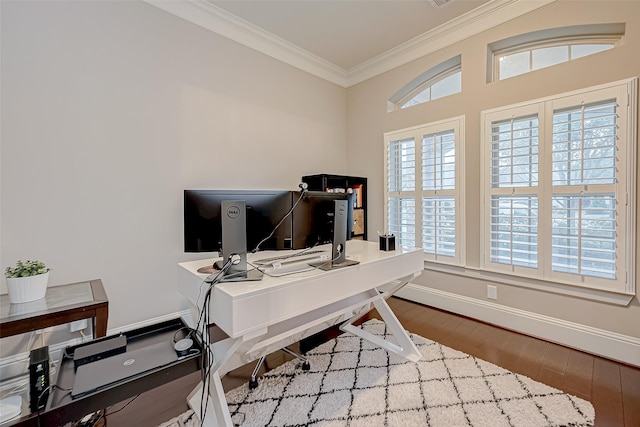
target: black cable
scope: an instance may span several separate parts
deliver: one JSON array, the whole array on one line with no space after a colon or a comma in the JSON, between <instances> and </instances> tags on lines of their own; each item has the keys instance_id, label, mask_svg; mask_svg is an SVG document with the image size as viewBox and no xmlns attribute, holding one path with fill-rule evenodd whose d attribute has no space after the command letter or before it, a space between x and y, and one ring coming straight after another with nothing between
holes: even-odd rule
<instances>
[{"instance_id":1,"label":"black cable","mask_svg":"<svg viewBox=\"0 0 640 427\"><path fill-rule=\"evenodd\" d=\"M119 409L115 411L107 413L105 409L102 413L97 419L93 422L92 427L97 425L96 424L102 419L104 419L105 423L105 427L107 423L107 417L115 414L122 411L140 396L140 393L132 398L125 404Z\"/></svg>"},{"instance_id":2,"label":"black cable","mask_svg":"<svg viewBox=\"0 0 640 427\"><path fill-rule=\"evenodd\" d=\"M41 414L40 401L48 391L52 391L54 388L57 389L67 392L66 394L61 397L63 398L67 396L67 395L71 393L72 389L68 388L63 388L59 386L56 384L51 384L40 393L37 398L37 405L38 407L36 412L37 416L37 425L40 426L40 416Z\"/></svg>"},{"instance_id":3,"label":"black cable","mask_svg":"<svg viewBox=\"0 0 640 427\"><path fill-rule=\"evenodd\" d=\"M203 386L200 402L200 418L201 422L205 419L206 415L209 392L210 392L210 375L211 369L215 361L213 352L210 345L210 338L208 328L209 322L209 312L211 296L213 288L222 280L233 263L233 258L238 254L231 254L219 272L211 279L209 277L202 283L209 283L209 286L205 294L202 308L196 328L200 332L203 348L207 350L202 352L202 360L201 379Z\"/></svg>"},{"instance_id":4,"label":"black cable","mask_svg":"<svg viewBox=\"0 0 640 427\"><path fill-rule=\"evenodd\" d=\"M57 385L53 384L51 385L50 385L41 392L38 396L36 400L37 425L40 427L40 416L41 414L40 401L44 396L46 394Z\"/></svg>"},{"instance_id":5,"label":"black cable","mask_svg":"<svg viewBox=\"0 0 640 427\"><path fill-rule=\"evenodd\" d=\"M214 282L210 287L205 298L205 306L203 306L203 311L205 314L203 318L204 319L202 332L204 339L204 345L207 350L208 360L203 357L203 368L201 372L202 390L200 401L200 418L203 422L206 416L208 399L210 388L210 374L214 361L214 355L210 345L210 338L208 329L209 321L209 313L211 289L215 286Z\"/></svg>"},{"instance_id":6,"label":"black cable","mask_svg":"<svg viewBox=\"0 0 640 427\"><path fill-rule=\"evenodd\" d=\"M257 244L255 248L250 253L256 253L261 245L266 241L272 237L275 232L289 215L291 215L308 190L301 183L301 189L300 196L291 208L281 219L278 223L273 229L270 234Z\"/></svg>"},{"instance_id":7,"label":"black cable","mask_svg":"<svg viewBox=\"0 0 640 427\"><path fill-rule=\"evenodd\" d=\"M106 417L117 413L122 411L140 396L140 393L132 398L123 406L119 409L115 411L111 412L108 412L108 413L105 411L103 416L106 418Z\"/></svg>"}]
</instances>

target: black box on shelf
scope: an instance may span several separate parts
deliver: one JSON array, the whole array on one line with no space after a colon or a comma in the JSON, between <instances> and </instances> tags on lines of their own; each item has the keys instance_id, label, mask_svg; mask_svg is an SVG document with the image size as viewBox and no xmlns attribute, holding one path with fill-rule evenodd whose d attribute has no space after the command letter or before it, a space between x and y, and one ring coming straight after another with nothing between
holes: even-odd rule
<instances>
[{"instance_id":1,"label":"black box on shelf","mask_svg":"<svg viewBox=\"0 0 640 427\"><path fill-rule=\"evenodd\" d=\"M89 343L76 347L73 354L74 364L75 368L84 364L89 363L118 354L125 353L127 346L127 337L121 334L121 335L107 337L95 340Z\"/></svg>"},{"instance_id":2,"label":"black box on shelf","mask_svg":"<svg viewBox=\"0 0 640 427\"><path fill-rule=\"evenodd\" d=\"M48 345L40 348L35 349L30 352L29 365L30 391L30 408L31 412L35 412L45 407L49 393L50 378L49 373L49 350Z\"/></svg>"}]
</instances>

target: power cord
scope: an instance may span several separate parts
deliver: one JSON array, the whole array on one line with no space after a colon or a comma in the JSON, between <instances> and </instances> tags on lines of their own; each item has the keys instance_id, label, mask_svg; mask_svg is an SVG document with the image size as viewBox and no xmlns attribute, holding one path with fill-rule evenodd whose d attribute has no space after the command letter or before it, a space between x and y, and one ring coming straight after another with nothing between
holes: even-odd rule
<instances>
[{"instance_id":1,"label":"power cord","mask_svg":"<svg viewBox=\"0 0 640 427\"><path fill-rule=\"evenodd\" d=\"M266 241L272 237L276 230L277 230L287 217L291 215L299 203L304 197L308 190L308 186L305 182L298 184L301 189L300 196L291 208L281 219L278 223L273 229L270 234L257 244L255 248L250 253L255 253L259 251L260 246Z\"/></svg>"},{"instance_id":2,"label":"power cord","mask_svg":"<svg viewBox=\"0 0 640 427\"><path fill-rule=\"evenodd\" d=\"M140 396L140 393L132 398L120 408L112 412L107 413L107 410L98 411L99 415L94 421L92 418L86 421L92 423L87 425L89 427L95 427L100 420L104 419L104 426L106 427L108 418L106 417L113 415L122 411Z\"/></svg>"},{"instance_id":3,"label":"power cord","mask_svg":"<svg viewBox=\"0 0 640 427\"><path fill-rule=\"evenodd\" d=\"M332 259L320 264L312 265L315 269L320 269L325 266L332 263L341 257L342 253L342 249L340 246L337 250L337 254L336 257L332 258Z\"/></svg>"},{"instance_id":4,"label":"power cord","mask_svg":"<svg viewBox=\"0 0 640 427\"><path fill-rule=\"evenodd\" d=\"M203 385L200 403L200 421L204 420L206 416L208 399L210 391L210 373L215 361L214 355L210 345L210 338L208 329L209 321L209 313L212 290L224 277L227 272L234 262L234 254L228 257L225 263L217 274L208 277L202 282L210 284L204 296L202 308L195 329L200 335L203 349L202 356L201 380Z\"/></svg>"},{"instance_id":5,"label":"power cord","mask_svg":"<svg viewBox=\"0 0 640 427\"><path fill-rule=\"evenodd\" d=\"M50 391L51 391L55 388L65 391L69 394L71 393L71 389L67 389L60 387L55 384L51 384L41 392L38 396L36 400L37 407L36 414L36 418L37 426L40 427L41 425L40 420L41 422L41 410L40 403L43 397L48 396Z\"/></svg>"}]
</instances>

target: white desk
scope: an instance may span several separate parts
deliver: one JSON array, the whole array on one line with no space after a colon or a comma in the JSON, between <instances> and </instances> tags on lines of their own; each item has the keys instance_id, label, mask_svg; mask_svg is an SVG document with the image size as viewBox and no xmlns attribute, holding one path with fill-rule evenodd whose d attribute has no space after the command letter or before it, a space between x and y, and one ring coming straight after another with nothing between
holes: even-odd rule
<instances>
[{"instance_id":1,"label":"white desk","mask_svg":"<svg viewBox=\"0 0 640 427\"><path fill-rule=\"evenodd\" d=\"M420 360L420 353L385 301L390 296L423 271L423 255L420 249L399 249L393 252L379 251L377 243L350 239L346 246L347 258L359 261L358 265L327 271L314 270L281 277L264 276L261 281L219 283L212 291L209 312L210 319L229 337L211 344L215 360L211 373L211 391L204 426L233 426L231 420L220 378L231 370L341 322L341 330L350 332L413 361ZM200 267L211 265L215 259L179 263L179 289L189 300L196 319L201 311L205 292L208 286L202 282L208 275L196 272ZM376 308L397 342L392 344L351 324L372 309ZM201 385L189 397L189 405L200 414ZM271 256L277 253L262 252L254 255L256 259Z\"/></svg>"}]
</instances>

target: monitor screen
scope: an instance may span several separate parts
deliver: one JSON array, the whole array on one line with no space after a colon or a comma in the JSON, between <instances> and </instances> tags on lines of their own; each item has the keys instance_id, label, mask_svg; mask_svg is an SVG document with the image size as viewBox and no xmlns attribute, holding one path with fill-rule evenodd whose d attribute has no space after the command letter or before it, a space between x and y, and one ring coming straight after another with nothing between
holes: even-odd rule
<instances>
[{"instance_id":1,"label":"monitor screen","mask_svg":"<svg viewBox=\"0 0 640 427\"><path fill-rule=\"evenodd\" d=\"M292 205L292 192L284 190L184 190L184 252L222 252L221 202L227 200L245 200L246 206L247 250L251 251L264 239L271 234L275 227L289 211ZM292 217L290 216L281 224L271 238L265 241L260 245L260 249L290 249L292 245Z\"/></svg>"},{"instance_id":2,"label":"monitor screen","mask_svg":"<svg viewBox=\"0 0 640 427\"><path fill-rule=\"evenodd\" d=\"M293 237L294 247L297 249L312 247L320 244L331 243L333 239L334 213L334 200L349 200L347 233L346 240L351 237L353 229L353 198L351 194L314 191L308 191L296 207L293 213ZM300 192L295 192L293 197L294 201L298 199Z\"/></svg>"}]
</instances>

